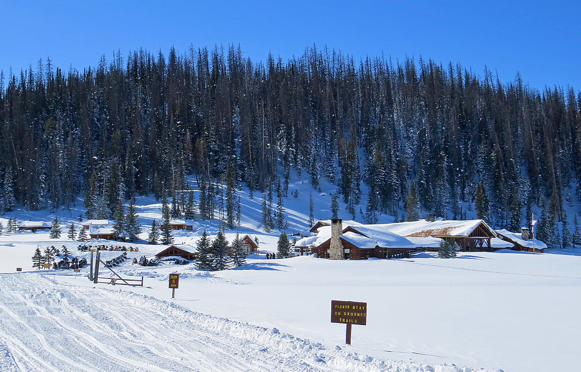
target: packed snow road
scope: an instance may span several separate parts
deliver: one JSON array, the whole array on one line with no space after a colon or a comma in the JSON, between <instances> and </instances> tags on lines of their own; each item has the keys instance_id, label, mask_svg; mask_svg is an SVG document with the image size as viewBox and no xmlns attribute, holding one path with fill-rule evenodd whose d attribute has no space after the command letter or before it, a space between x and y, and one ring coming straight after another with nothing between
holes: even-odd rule
<instances>
[{"instance_id":1,"label":"packed snow road","mask_svg":"<svg viewBox=\"0 0 581 372\"><path fill-rule=\"evenodd\" d=\"M173 304L137 294L91 287L77 287L61 284L37 274L1 274L0 279L0 371L271 371L275 370L292 371L424 371L425 365L405 362L389 362L358 355L339 348L327 349L322 345L281 333L274 329L267 329L192 312ZM451 366L438 366L435 371L469 371Z\"/></svg>"}]
</instances>

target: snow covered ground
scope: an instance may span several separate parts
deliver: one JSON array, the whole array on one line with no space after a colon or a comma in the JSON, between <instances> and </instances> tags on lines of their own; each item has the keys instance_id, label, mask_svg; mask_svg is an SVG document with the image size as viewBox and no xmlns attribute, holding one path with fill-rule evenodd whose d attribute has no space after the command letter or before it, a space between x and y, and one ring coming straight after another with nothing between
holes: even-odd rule
<instances>
[{"instance_id":1,"label":"snow covered ground","mask_svg":"<svg viewBox=\"0 0 581 372\"><path fill-rule=\"evenodd\" d=\"M481 368L508 371L574 371L580 369L581 317L581 257L573 250L538 254L503 251L492 253L463 253L458 259L442 260L429 253L417 253L409 259L354 261L333 261L302 257L280 260L266 260L263 255L255 256L244 267L221 272L199 272L191 265L164 264L158 267L140 267L128 261L116 269L125 278L145 277L145 286L134 288L91 283L86 277L87 267L76 277L72 271L31 271L31 257L36 245L66 244L73 248L72 242L48 240L48 233L0 236L0 254L4 257L0 266L0 311L0 370L217 370L472 371ZM330 300L362 301L368 303L368 326L353 326L352 346L344 345L345 325L330 323ZM170 273L180 273L180 287L172 300L167 278ZM129 252L130 258L161 251L161 246L140 245L140 252ZM120 252L102 252L107 260ZM15 273L15 266L30 272ZM108 277L107 269L101 269L102 274Z\"/></svg>"},{"instance_id":2,"label":"snow covered ground","mask_svg":"<svg viewBox=\"0 0 581 372\"><path fill-rule=\"evenodd\" d=\"M125 278L144 278L144 288L94 284L87 279L88 267L75 276L73 271L33 270L31 258L37 246L66 245L75 256L89 256L76 250L78 243L65 239L68 226L83 212L82 208L56 212L64 232L60 240L49 239L47 230L0 235L0 371L72 371L87 370L112 371L252 370L311 371L454 371L499 370L515 372L581 371L581 249L548 250L543 254L503 251L491 253L461 253L457 259L442 260L429 253L415 253L408 259L353 261L333 261L304 257L266 261L264 251L275 251L279 232L264 233L260 227L261 195L257 193L253 200L243 193L242 226L235 231L259 238L262 254L250 257L246 266L221 272L198 272L193 264L182 266L166 264L156 267L143 267L131 264L132 258L150 257L166 247L124 243L139 247L139 252L128 252L130 260L115 269ZM352 346L345 345L345 325L330 323L331 300L368 302L367 326L353 326ZM289 192L300 189L300 197L286 199L290 232L307 230L309 183L292 183ZM137 204L145 239L152 219L160 219L160 204L151 198L140 197ZM218 221L194 221L194 231L175 233L175 242L194 244L205 230L214 235L218 228ZM329 218L330 189L324 185L325 192L313 193L316 218ZM18 216L18 220L51 221L56 214L18 210L0 218L5 227L8 217ZM180 273L180 285L173 300L168 285L169 273ZM120 252L102 252L105 261L118 256ZM102 276L110 276L106 268L101 269ZM98 243L118 245L115 241ZM392 222L384 216L382 222Z\"/></svg>"}]
</instances>

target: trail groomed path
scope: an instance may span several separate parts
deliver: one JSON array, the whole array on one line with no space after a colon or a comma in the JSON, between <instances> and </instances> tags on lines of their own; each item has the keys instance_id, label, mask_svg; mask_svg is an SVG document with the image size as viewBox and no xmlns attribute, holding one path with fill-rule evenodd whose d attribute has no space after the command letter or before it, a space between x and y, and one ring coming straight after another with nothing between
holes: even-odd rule
<instances>
[{"instance_id":1,"label":"trail groomed path","mask_svg":"<svg viewBox=\"0 0 581 372\"><path fill-rule=\"evenodd\" d=\"M453 366L431 366L406 362L386 361L360 355L338 347L330 348L269 329L193 312L177 305L150 297L122 291L90 287L77 287L58 283L39 274L1 274L0 279L0 371L471 371Z\"/></svg>"}]
</instances>

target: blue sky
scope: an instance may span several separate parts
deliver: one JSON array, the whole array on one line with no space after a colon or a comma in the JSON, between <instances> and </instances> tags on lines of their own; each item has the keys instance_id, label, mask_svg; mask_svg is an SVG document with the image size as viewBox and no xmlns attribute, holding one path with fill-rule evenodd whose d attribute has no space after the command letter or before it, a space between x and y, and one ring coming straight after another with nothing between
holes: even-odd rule
<instances>
[{"instance_id":1,"label":"blue sky","mask_svg":"<svg viewBox=\"0 0 581 372\"><path fill-rule=\"evenodd\" d=\"M255 61L266 59L269 51L284 59L301 55L307 47L324 46L354 56L357 61L366 56L391 56L394 61L407 57L433 59L446 65L450 62L460 63L482 77L485 65L504 82L513 81L518 70L529 86L542 90L546 86L573 86L577 91L581 90L581 1L466 1L362 0L356 1L328 0L294 1L246 1L216 0L212 1L150 0L14 1L0 0L0 69L7 73L11 67L16 74L31 64L35 70L39 59L51 58L53 64L67 70L71 66L79 70L96 65L103 54L109 60L118 49L124 57L131 51L143 48L151 52L167 52L173 45L179 53L186 52L190 46L240 45L244 55Z\"/></svg>"}]
</instances>

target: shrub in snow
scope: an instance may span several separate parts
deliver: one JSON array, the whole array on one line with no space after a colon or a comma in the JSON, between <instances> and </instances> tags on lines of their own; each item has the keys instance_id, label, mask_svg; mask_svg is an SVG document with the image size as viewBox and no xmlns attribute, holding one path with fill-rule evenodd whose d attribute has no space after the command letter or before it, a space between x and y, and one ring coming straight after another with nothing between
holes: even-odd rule
<instances>
[{"instance_id":1,"label":"shrub in snow","mask_svg":"<svg viewBox=\"0 0 581 372\"><path fill-rule=\"evenodd\" d=\"M460 246L457 244L455 240L443 240L440 245L438 255L439 258L452 258L457 256L457 252L461 250Z\"/></svg>"}]
</instances>

